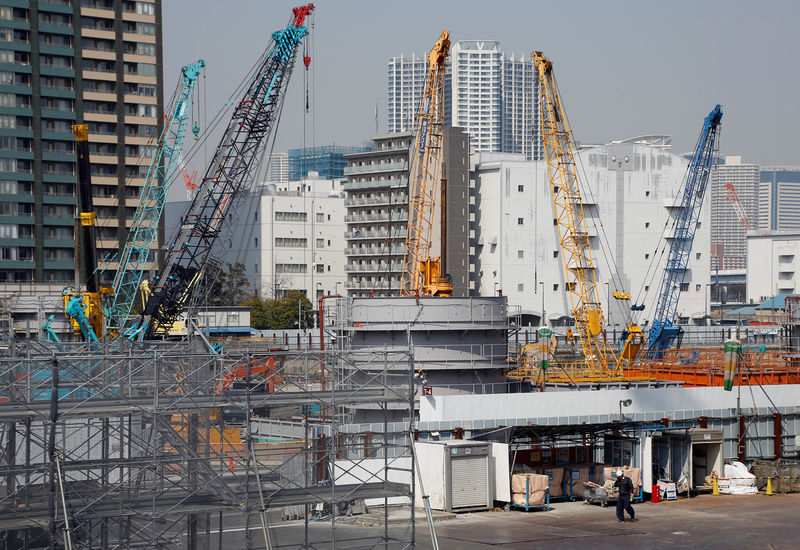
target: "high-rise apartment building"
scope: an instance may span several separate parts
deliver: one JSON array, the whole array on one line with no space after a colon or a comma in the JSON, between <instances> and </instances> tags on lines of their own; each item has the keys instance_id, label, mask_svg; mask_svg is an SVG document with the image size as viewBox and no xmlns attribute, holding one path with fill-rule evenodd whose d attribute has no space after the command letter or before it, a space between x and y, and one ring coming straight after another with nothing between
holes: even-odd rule
<instances>
[{"instance_id":1,"label":"high-rise apartment building","mask_svg":"<svg viewBox=\"0 0 800 550\"><path fill-rule=\"evenodd\" d=\"M758 196L758 231L800 231L800 167L778 166L761 166Z\"/></svg>"},{"instance_id":2,"label":"high-rise apartment building","mask_svg":"<svg viewBox=\"0 0 800 550\"><path fill-rule=\"evenodd\" d=\"M743 164L740 156L727 156L723 164L717 165L711 173L710 185L711 227L711 270L744 269L746 266L746 231L741 223L733 202L732 188L747 217L751 229L755 229L758 222L758 202L759 168L757 164Z\"/></svg>"},{"instance_id":3,"label":"high-rise apartment building","mask_svg":"<svg viewBox=\"0 0 800 550\"><path fill-rule=\"evenodd\" d=\"M289 158L287 152L281 152L277 153L269 154L268 164L265 179L266 183L288 183L289 179Z\"/></svg>"},{"instance_id":4,"label":"high-rise apartment building","mask_svg":"<svg viewBox=\"0 0 800 550\"><path fill-rule=\"evenodd\" d=\"M538 107L538 81L535 77L535 67L530 57L505 57L499 42L468 40L453 43L447 62L445 89L445 124L463 128L469 133L471 145L477 151L524 153L527 159L540 159L542 154ZM390 59L388 66L388 133L415 131L414 121L423 91L426 77L426 59L412 54L411 58L402 56Z\"/></svg>"},{"instance_id":5,"label":"high-rise apartment building","mask_svg":"<svg viewBox=\"0 0 800 550\"><path fill-rule=\"evenodd\" d=\"M382 296L399 295L408 219L408 179L410 151L415 139L412 131L373 137L371 151L346 155L348 165L344 170L347 178L344 188L347 193L346 206L346 256L347 292L349 296ZM453 296L467 296L469 281L469 137L461 128L445 127L442 146L442 161L443 177L447 179L444 267L454 287ZM431 256L442 257L442 229L440 208L434 214Z\"/></svg>"},{"instance_id":6,"label":"high-rise apartment building","mask_svg":"<svg viewBox=\"0 0 800 550\"><path fill-rule=\"evenodd\" d=\"M97 245L104 281L111 282L117 264L115 259L126 239L126 221L133 217L154 149L163 110L161 31L161 5L159 0L54 0L46 1L0 0L0 141L3 145L0 151L0 282L29 283L74 283L76 270L76 185L74 137L69 126L77 122L89 125L90 161L97 226Z\"/></svg>"}]
</instances>

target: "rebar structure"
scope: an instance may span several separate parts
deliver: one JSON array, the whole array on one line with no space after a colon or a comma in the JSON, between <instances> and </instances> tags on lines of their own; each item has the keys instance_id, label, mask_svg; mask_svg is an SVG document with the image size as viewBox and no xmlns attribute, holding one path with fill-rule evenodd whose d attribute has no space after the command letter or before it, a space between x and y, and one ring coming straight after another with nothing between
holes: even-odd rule
<instances>
[{"instance_id":1,"label":"rebar structure","mask_svg":"<svg viewBox=\"0 0 800 550\"><path fill-rule=\"evenodd\" d=\"M358 360L340 350L308 351L238 351L216 355L205 352L196 341L140 343L120 339L92 348L78 343L17 342L0 363L0 547L13 548L414 548L414 493L410 422L413 417L413 365L409 350L362 351ZM351 408L367 403L377 411L402 411L408 422L372 423L368 428L351 423ZM353 526L353 511L386 515L380 529ZM405 510L406 526L389 525L389 514L398 508Z\"/></svg>"}]
</instances>

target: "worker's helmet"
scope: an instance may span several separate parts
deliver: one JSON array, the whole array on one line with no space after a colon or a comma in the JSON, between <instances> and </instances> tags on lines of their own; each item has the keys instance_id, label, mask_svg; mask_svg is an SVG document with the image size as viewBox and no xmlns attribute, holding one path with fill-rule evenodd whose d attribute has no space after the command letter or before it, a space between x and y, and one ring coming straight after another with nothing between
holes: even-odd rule
<instances>
[{"instance_id":1,"label":"worker's helmet","mask_svg":"<svg viewBox=\"0 0 800 550\"><path fill-rule=\"evenodd\" d=\"M623 470L620 469L616 471L616 476L619 477L623 477L624 473L623 474Z\"/></svg>"}]
</instances>

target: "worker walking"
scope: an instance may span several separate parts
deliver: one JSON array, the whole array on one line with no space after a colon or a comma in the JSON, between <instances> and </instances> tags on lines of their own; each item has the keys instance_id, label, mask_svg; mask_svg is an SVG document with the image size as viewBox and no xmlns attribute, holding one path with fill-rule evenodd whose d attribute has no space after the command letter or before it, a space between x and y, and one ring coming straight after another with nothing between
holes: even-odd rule
<instances>
[{"instance_id":1,"label":"worker walking","mask_svg":"<svg viewBox=\"0 0 800 550\"><path fill-rule=\"evenodd\" d=\"M635 519L635 513L631 503L632 496L634 491L633 484L630 478L624 476L624 472L620 469L616 473L617 478L613 487L618 488L619 494L616 507L616 515L619 522L624 522L624 512L627 511L630 516L630 521L639 521Z\"/></svg>"}]
</instances>

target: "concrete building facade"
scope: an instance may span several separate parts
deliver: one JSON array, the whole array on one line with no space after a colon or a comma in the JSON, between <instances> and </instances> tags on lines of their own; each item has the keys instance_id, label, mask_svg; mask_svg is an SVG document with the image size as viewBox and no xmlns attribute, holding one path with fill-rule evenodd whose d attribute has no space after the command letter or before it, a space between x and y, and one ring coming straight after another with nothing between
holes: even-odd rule
<instances>
[{"instance_id":1,"label":"concrete building facade","mask_svg":"<svg viewBox=\"0 0 800 550\"><path fill-rule=\"evenodd\" d=\"M309 178L284 184L265 183L244 203L235 226L225 259L226 264L244 263L246 275L253 291L263 298L282 297L290 290L299 290L311 300L322 295L331 295L344 291L344 199L341 180L320 179L312 172ZM167 205L167 232L176 231L181 216L189 205L185 202L174 202Z\"/></svg>"},{"instance_id":2,"label":"concrete building facade","mask_svg":"<svg viewBox=\"0 0 800 550\"><path fill-rule=\"evenodd\" d=\"M4 0L0 2L0 178L0 283L41 283L74 284L79 260L75 252L76 181L74 137L69 126L79 121L89 125L89 144L97 227L97 246L104 282L112 281L117 264L114 258L126 240L126 220L132 219L154 150L153 143L159 133L163 104L160 0L117 1L111 0L44 2Z\"/></svg>"},{"instance_id":3,"label":"concrete building facade","mask_svg":"<svg viewBox=\"0 0 800 550\"><path fill-rule=\"evenodd\" d=\"M747 288L746 295L748 303L760 303L779 294L795 294L800 292L800 231L755 231L747 234Z\"/></svg>"},{"instance_id":4,"label":"concrete building facade","mask_svg":"<svg viewBox=\"0 0 800 550\"><path fill-rule=\"evenodd\" d=\"M347 155L348 166L344 169L348 180L343 186L347 193L346 250L347 291L349 296L392 296L399 295L408 219L408 179L410 152L414 139L412 131L373 137L371 151ZM446 272L450 274L454 287L453 296L468 295L469 272L469 188L468 165L470 142L465 132L457 128L446 127L443 138L443 174L447 179L446 206ZM439 203L435 214L432 236L432 256L441 256L441 220Z\"/></svg>"},{"instance_id":5,"label":"concrete building facade","mask_svg":"<svg viewBox=\"0 0 800 550\"><path fill-rule=\"evenodd\" d=\"M591 147L580 151L578 161L586 177L582 182L584 211L595 263L599 296L608 324L623 325L628 316L630 303L609 299L615 290L610 271L615 268L635 304L646 303L646 308L638 320L642 324L650 320L669 247L669 229L675 217L687 161L671 152L668 139L663 136L651 136ZM477 295L497 295L502 291L512 305L522 306L523 324L540 322L543 313L549 322L559 322L571 317L571 308L565 287L566 281L545 162L528 162L520 155L482 153L477 155L473 177L476 200L474 221L475 285ZM706 315L710 283L709 240L710 236L709 209L707 203L702 211L678 308L678 322L690 322Z\"/></svg>"},{"instance_id":6,"label":"concrete building facade","mask_svg":"<svg viewBox=\"0 0 800 550\"><path fill-rule=\"evenodd\" d=\"M711 212L711 270L743 269L746 265L746 231L740 222L732 200L731 190L725 185L732 185L748 219L751 229L755 229L759 219L758 215L759 165L743 163L740 156L727 156L722 164L717 165L711 173L710 188L708 189Z\"/></svg>"}]
</instances>

